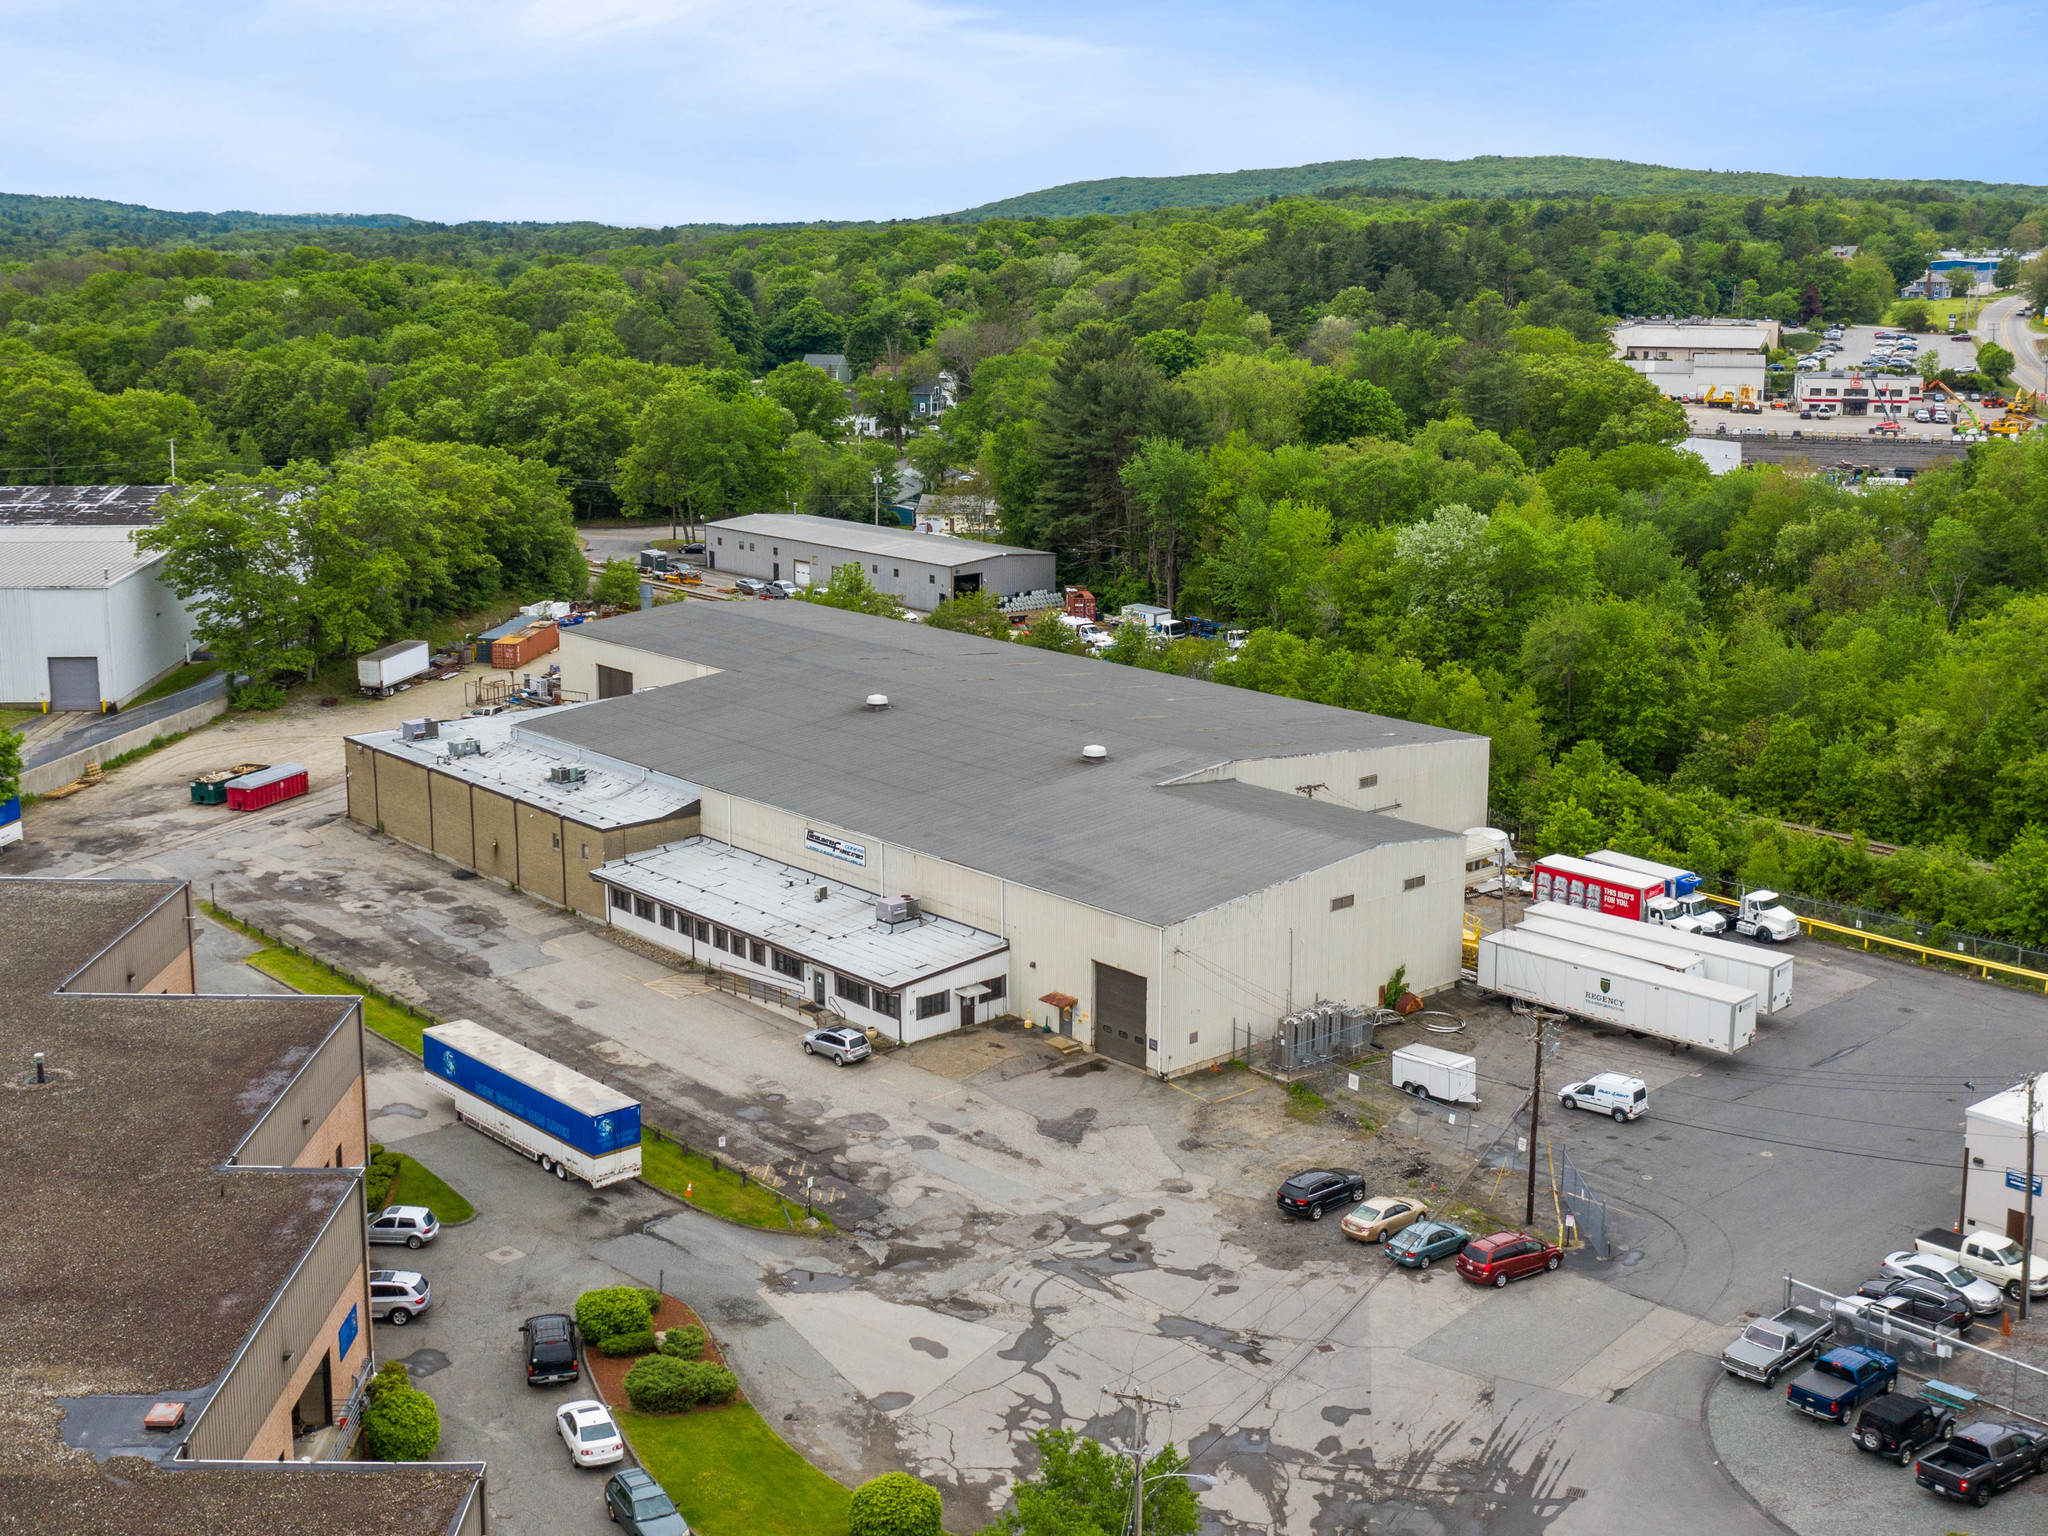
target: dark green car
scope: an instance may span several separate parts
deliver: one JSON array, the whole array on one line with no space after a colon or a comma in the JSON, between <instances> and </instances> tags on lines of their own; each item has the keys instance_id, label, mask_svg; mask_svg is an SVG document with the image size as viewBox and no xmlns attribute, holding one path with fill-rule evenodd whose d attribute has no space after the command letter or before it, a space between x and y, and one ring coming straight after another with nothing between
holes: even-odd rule
<instances>
[{"instance_id":1,"label":"dark green car","mask_svg":"<svg viewBox=\"0 0 2048 1536\"><path fill-rule=\"evenodd\" d=\"M1413 1224L1393 1236L1384 1245L1386 1253L1397 1262L1408 1267L1426 1269L1436 1261L1455 1258L1471 1240L1471 1233L1455 1225L1433 1220L1425 1220Z\"/></svg>"},{"instance_id":2,"label":"dark green car","mask_svg":"<svg viewBox=\"0 0 2048 1536\"><path fill-rule=\"evenodd\" d=\"M634 1468L617 1474L608 1480L605 1489L606 1511L611 1520L638 1536L691 1536L690 1528L655 1479L642 1469Z\"/></svg>"}]
</instances>

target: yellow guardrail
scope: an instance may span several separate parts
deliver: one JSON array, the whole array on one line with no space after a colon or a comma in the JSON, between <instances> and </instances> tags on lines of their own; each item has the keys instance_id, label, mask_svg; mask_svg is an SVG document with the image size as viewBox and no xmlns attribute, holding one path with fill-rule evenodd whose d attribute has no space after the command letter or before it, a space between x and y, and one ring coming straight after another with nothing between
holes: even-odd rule
<instances>
[{"instance_id":1,"label":"yellow guardrail","mask_svg":"<svg viewBox=\"0 0 2048 1536\"><path fill-rule=\"evenodd\" d=\"M1795 913L1795 917L1809 935L1819 930L1848 939L1860 940L1862 949L1868 951L1873 943L1914 954L1922 965L1931 959L1976 970L1982 979L1989 980L1992 972L2022 980L2048 993L2048 973L1940 949L1800 915ZM1709 899L1725 906L1740 907L1737 900L1709 893Z\"/></svg>"}]
</instances>

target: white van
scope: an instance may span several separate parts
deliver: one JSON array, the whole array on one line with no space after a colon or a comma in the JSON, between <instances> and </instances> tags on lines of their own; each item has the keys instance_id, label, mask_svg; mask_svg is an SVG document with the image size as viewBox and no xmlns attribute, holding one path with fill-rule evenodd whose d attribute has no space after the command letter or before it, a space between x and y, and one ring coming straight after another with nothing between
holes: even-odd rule
<instances>
[{"instance_id":1,"label":"white van","mask_svg":"<svg viewBox=\"0 0 2048 1536\"><path fill-rule=\"evenodd\" d=\"M1641 1078L1615 1073L1600 1073L1583 1081L1566 1086L1558 1091L1559 1104L1568 1109L1580 1108L1607 1115L1620 1124L1640 1117L1647 1109L1647 1085Z\"/></svg>"}]
</instances>

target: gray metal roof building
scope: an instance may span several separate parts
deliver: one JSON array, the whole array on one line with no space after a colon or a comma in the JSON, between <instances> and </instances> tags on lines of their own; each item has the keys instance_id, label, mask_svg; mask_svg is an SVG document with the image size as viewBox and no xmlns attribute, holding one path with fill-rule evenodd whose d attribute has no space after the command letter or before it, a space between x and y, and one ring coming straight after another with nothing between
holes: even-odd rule
<instances>
[{"instance_id":1,"label":"gray metal roof building","mask_svg":"<svg viewBox=\"0 0 2048 1536\"><path fill-rule=\"evenodd\" d=\"M684 604L628 615L564 632L563 684L591 692L597 666L610 667L629 693L517 725L514 733L648 769L700 790L700 835L879 896L917 896L926 910L1009 942L1008 1007L1156 1071L1186 1071L1228 1051L1234 1028L1261 1027L1319 996L1365 1004L1397 964L1420 990L1450 984L1459 963L1465 828L1485 819L1488 742L1463 733L806 604Z\"/></svg>"},{"instance_id":2,"label":"gray metal roof building","mask_svg":"<svg viewBox=\"0 0 2048 1536\"><path fill-rule=\"evenodd\" d=\"M159 520L158 503L171 487L164 485L122 485L112 486L0 486L0 526L100 526L123 527L146 526Z\"/></svg>"},{"instance_id":3,"label":"gray metal roof building","mask_svg":"<svg viewBox=\"0 0 2048 1536\"><path fill-rule=\"evenodd\" d=\"M958 593L989 590L1005 597L1055 586L1055 557L1049 552L803 514L748 514L708 525L706 541L708 562L717 570L764 580L788 580L800 587L827 584L834 569L847 562L864 566L872 584L914 608L928 609Z\"/></svg>"}]
</instances>

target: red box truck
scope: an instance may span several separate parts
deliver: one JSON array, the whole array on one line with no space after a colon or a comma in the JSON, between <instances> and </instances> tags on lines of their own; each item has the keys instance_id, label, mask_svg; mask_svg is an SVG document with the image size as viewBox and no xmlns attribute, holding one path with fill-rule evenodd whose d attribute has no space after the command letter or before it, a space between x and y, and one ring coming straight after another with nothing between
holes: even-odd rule
<instances>
[{"instance_id":1,"label":"red box truck","mask_svg":"<svg viewBox=\"0 0 2048 1536\"><path fill-rule=\"evenodd\" d=\"M1647 919L1649 902L1666 894L1662 878L1563 855L1550 855L1539 860L1530 871L1535 901L1550 900L1616 917L1640 921Z\"/></svg>"}]
</instances>

